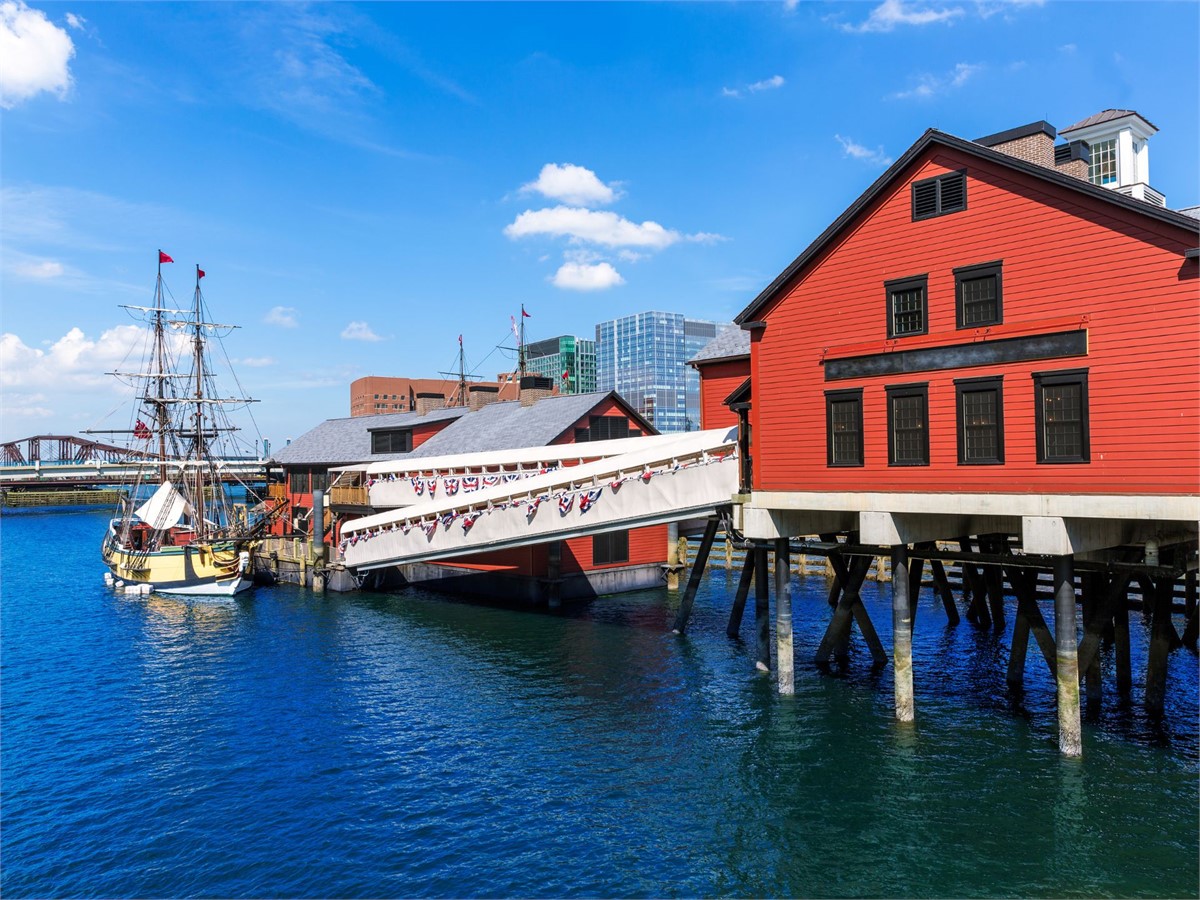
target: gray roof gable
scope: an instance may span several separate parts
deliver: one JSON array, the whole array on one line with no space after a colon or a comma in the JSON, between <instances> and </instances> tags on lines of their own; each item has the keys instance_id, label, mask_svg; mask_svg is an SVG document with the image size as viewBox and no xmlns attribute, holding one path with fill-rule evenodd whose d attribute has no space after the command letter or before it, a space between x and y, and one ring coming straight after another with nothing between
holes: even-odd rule
<instances>
[{"instance_id":1,"label":"gray roof gable","mask_svg":"<svg viewBox=\"0 0 1200 900\"><path fill-rule=\"evenodd\" d=\"M369 460L379 460L404 457L409 454L371 455L371 431L376 429L412 427L424 423L460 418L469 412L463 406L430 411L424 415L412 412L331 419L321 423L273 454L274 460L285 465L331 465L348 464Z\"/></svg>"},{"instance_id":2,"label":"gray roof gable","mask_svg":"<svg viewBox=\"0 0 1200 900\"><path fill-rule=\"evenodd\" d=\"M548 445L607 398L614 392L596 392L585 394L544 397L530 406L521 406L519 401L495 402L469 414L432 437L407 456L415 458ZM648 434L656 433L648 423L641 423Z\"/></svg>"},{"instance_id":3,"label":"gray roof gable","mask_svg":"<svg viewBox=\"0 0 1200 900\"><path fill-rule=\"evenodd\" d=\"M694 366L698 363L712 362L719 360L749 357L751 350L751 342L750 335L745 331L736 327L727 327L720 332L693 357L687 363Z\"/></svg>"}]
</instances>

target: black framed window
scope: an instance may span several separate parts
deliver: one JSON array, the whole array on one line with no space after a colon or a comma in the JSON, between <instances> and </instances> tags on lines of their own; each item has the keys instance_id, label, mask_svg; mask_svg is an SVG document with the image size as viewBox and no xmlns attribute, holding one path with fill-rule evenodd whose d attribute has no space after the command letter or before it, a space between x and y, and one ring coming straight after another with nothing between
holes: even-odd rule
<instances>
[{"instance_id":1,"label":"black framed window","mask_svg":"<svg viewBox=\"0 0 1200 900\"><path fill-rule=\"evenodd\" d=\"M885 282L885 292L887 304L887 334L889 338L923 334L927 332L927 293L928 275L922 275Z\"/></svg>"},{"instance_id":2,"label":"black framed window","mask_svg":"<svg viewBox=\"0 0 1200 900\"><path fill-rule=\"evenodd\" d=\"M626 530L597 534L593 536L593 564L597 565L629 562L629 536Z\"/></svg>"},{"instance_id":3,"label":"black framed window","mask_svg":"<svg viewBox=\"0 0 1200 900\"><path fill-rule=\"evenodd\" d=\"M912 220L916 221L966 209L967 205L966 174L965 169L916 182L911 185L912 199Z\"/></svg>"},{"instance_id":4,"label":"black framed window","mask_svg":"<svg viewBox=\"0 0 1200 900\"><path fill-rule=\"evenodd\" d=\"M862 388L826 392L827 420L827 465L832 466L864 466L863 415Z\"/></svg>"},{"instance_id":5,"label":"black framed window","mask_svg":"<svg viewBox=\"0 0 1200 900\"><path fill-rule=\"evenodd\" d=\"M959 465L979 465L1000 464L1004 462L1003 409L1002 376L955 380L956 389L958 459Z\"/></svg>"},{"instance_id":6,"label":"black framed window","mask_svg":"<svg viewBox=\"0 0 1200 900\"><path fill-rule=\"evenodd\" d=\"M405 453L412 451L412 432L410 428L400 430L372 431L371 436L372 446L371 453L376 454Z\"/></svg>"},{"instance_id":7,"label":"black framed window","mask_svg":"<svg viewBox=\"0 0 1200 900\"><path fill-rule=\"evenodd\" d=\"M1042 463L1085 463L1090 461L1090 446L1088 400L1088 372L1085 368L1055 372L1033 373L1035 388L1035 408L1037 443L1037 462Z\"/></svg>"},{"instance_id":8,"label":"black framed window","mask_svg":"<svg viewBox=\"0 0 1200 900\"><path fill-rule=\"evenodd\" d=\"M928 393L927 383L886 387L889 437L889 466L920 466L929 464Z\"/></svg>"},{"instance_id":9,"label":"black framed window","mask_svg":"<svg viewBox=\"0 0 1200 900\"><path fill-rule=\"evenodd\" d=\"M1002 323L1002 262L994 261L955 269L957 317L957 328L962 329Z\"/></svg>"}]
</instances>

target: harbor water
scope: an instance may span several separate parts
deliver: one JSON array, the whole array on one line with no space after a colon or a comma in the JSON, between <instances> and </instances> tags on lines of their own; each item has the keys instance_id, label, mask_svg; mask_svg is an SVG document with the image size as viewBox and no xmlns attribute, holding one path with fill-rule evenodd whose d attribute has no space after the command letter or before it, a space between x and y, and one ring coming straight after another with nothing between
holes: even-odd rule
<instances>
[{"instance_id":1,"label":"harbor water","mask_svg":"<svg viewBox=\"0 0 1200 900\"><path fill-rule=\"evenodd\" d=\"M1198 659L1186 649L1171 654L1166 718L1152 723L1140 709L1147 629L1133 613L1134 703L1120 705L1107 669L1102 715L1085 726L1082 761L1058 755L1053 684L1036 650L1030 654L1024 700L1009 697L1004 683L1009 636L963 623L950 629L938 604L923 596L913 639L917 726L903 729L892 720L891 667L873 675L857 635L848 671L822 675L809 663L829 616L824 578L795 579L796 695L784 698L754 668L751 602L740 643L724 636L736 573L714 568L705 579L687 636L669 634L679 594L665 589L603 598L555 613L457 601L419 591L317 595L292 587L261 587L227 601L123 596L105 588L99 555L104 513L61 513L5 516L0 547L0 779L3 813L0 889L5 897L1075 896L1197 896ZM866 584L863 599L886 644L890 644L890 596L885 585Z\"/></svg>"}]
</instances>

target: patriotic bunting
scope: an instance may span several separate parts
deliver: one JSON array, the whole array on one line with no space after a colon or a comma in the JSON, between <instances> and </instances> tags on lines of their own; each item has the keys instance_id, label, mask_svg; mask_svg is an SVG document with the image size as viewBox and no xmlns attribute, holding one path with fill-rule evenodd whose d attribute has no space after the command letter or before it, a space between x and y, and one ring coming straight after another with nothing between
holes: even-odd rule
<instances>
[{"instance_id":1,"label":"patriotic bunting","mask_svg":"<svg viewBox=\"0 0 1200 900\"><path fill-rule=\"evenodd\" d=\"M435 496L437 485L437 476L430 478L425 482L428 489L431 500Z\"/></svg>"},{"instance_id":2,"label":"patriotic bunting","mask_svg":"<svg viewBox=\"0 0 1200 900\"><path fill-rule=\"evenodd\" d=\"M463 492L472 492L478 490L480 486L480 478L476 475L470 476L463 476L461 480L461 484Z\"/></svg>"},{"instance_id":3,"label":"patriotic bunting","mask_svg":"<svg viewBox=\"0 0 1200 900\"><path fill-rule=\"evenodd\" d=\"M445 477L443 480L443 486L447 497L457 495L460 485L460 479L456 477Z\"/></svg>"},{"instance_id":4,"label":"patriotic bunting","mask_svg":"<svg viewBox=\"0 0 1200 900\"><path fill-rule=\"evenodd\" d=\"M492 474L493 475L484 475L482 478L482 483L485 488L494 486L500 483L500 476Z\"/></svg>"},{"instance_id":5,"label":"patriotic bunting","mask_svg":"<svg viewBox=\"0 0 1200 900\"><path fill-rule=\"evenodd\" d=\"M461 524L465 535L469 531L481 514L479 511L465 513L461 518L462 519Z\"/></svg>"},{"instance_id":6,"label":"patriotic bunting","mask_svg":"<svg viewBox=\"0 0 1200 900\"><path fill-rule=\"evenodd\" d=\"M504 474L503 478L506 483L510 483L517 480L521 479L523 477L521 473L508 473Z\"/></svg>"},{"instance_id":7,"label":"patriotic bunting","mask_svg":"<svg viewBox=\"0 0 1200 900\"><path fill-rule=\"evenodd\" d=\"M603 489L598 487L588 491L580 496L579 507L581 515L586 513L596 502L600 497Z\"/></svg>"},{"instance_id":8,"label":"patriotic bunting","mask_svg":"<svg viewBox=\"0 0 1200 900\"><path fill-rule=\"evenodd\" d=\"M566 516L573 507L575 496L573 493L565 492L558 497L558 508L561 516Z\"/></svg>"},{"instance_id":9,"label":"patriotic bunting","mask_svg":"<svg viewBox=\"0 0 1200 900\"><path fill-rule=\"evenodd\" d=\"M438 520L436 518L429 520L418 523L428 538L432 539L436 531Z\"/></svg>"},{"instance_id":10,"label":"patriotic bunting","mask_svg":"<svg viewBox=\"0 0 1200 900\"><path fill-rule=\"evenodd\" d=\"M410 479L413 489L417 496L422 496L424 492L424 481L418 477L414 477Z\"/></svg>"},{"instance_id":11,"label":"patriotic bunting","mask_svg":"<svg viewBox=\"0 0 1200 900\"><path fill-rule=\"evenodd\" d=\"M450 511L441 515L441 521L444 527L448 530L451 524L457 519L459 514L454 511Z\"/></svg>"}]
</instances>

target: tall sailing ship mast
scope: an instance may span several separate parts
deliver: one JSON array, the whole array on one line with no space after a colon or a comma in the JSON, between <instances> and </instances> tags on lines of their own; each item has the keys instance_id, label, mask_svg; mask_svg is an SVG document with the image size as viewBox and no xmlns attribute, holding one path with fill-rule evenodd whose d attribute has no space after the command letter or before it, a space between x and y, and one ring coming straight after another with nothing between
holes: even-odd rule
<instances>
[{"instance_id":1,"label":"tall sailing ship mast","mask_svg":"<svg viewBox=\"0 0 1200 900\"><path fill-rule=\"evenodd\" d=\"M137 383L139 407L154 425L149 425L138 415L129 433L141 441L157 440L157 459L149 455L130 485L130 498L111 521L102 552L114 579L166 593L203 594L233 594L248 587L248 543L253 534L243 509L229 503L218 467L222 459L233 455L231 435L239 429L230 423L226 410L256 402L244 397L219 396L209 355L209 345L237 327L209 321L200 285L205 273L198 265L191 310L167 308L161 266L174 260L159 250L159 262L153 307L125 307L148 317L149 347L140 373L110 373ZM147 500L135 506L139 488L157 481L157 488ZM178 334L186 341L172 341L172 334Z\"/></svg>"}]
</instances>

